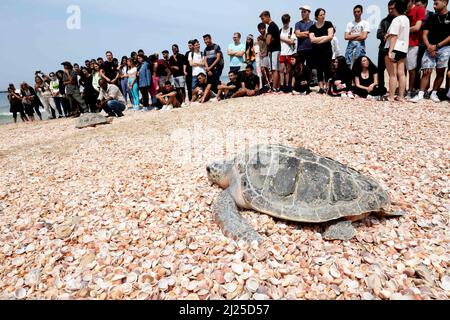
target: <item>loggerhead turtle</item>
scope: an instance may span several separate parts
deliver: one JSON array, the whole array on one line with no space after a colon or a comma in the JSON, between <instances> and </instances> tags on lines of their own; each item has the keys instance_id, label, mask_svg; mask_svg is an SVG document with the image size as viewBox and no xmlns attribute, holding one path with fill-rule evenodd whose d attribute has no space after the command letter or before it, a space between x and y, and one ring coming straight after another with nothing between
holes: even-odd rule
<instances>
[{"instance_id":1,"label":"loggerhead turtle","mask_svg":"<svg viewBox=\"0 0 450 320\"><path fill-rule=\"evenodd\" d=\"M279 145L259 145L248 149L233 160L209 165L207 171L209 180L224 189L213 206L214 219L225 235L236 240L260 241L258 234L243 218L238 211L238 207L245 209L252 209L280 219L298 222L313 223L320 223L336 220L328 227L323 236L327 240L350 240L356 233L351 222L363 219L371 213L394 217L402 216L404 212L389 212L390 201L387 194L377 182L351 168L332 159L316 155L309 150L302 148L296 149Z\"/></svg>"}]
</instances>

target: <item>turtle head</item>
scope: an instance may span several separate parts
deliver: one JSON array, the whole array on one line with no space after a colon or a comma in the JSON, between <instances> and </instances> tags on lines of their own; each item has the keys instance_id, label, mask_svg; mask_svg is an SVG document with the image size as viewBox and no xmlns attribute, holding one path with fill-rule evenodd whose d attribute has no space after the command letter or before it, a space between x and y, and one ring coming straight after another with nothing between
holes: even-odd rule
<instances>
[{"instance_id":1,"label":"turtle head","mask_svg":"<svg viewBox=\"0 0 450 320\"><path fill-rule=\"evenodd\" d=\"M211 183L219 185L221 188L225 189L229 187L231 181L231 177L233 166L233 162L229 161L224 162L214 162L206 167L208 178Z\"/></svg>"}]
</instances>

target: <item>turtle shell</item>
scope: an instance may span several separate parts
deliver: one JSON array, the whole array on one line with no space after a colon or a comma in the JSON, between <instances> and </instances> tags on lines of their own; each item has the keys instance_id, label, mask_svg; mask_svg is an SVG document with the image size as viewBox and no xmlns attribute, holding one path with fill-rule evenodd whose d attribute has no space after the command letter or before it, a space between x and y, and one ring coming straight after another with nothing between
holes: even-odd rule
<instances>
[{"instance_id":1,"label":"turtle shell","mask_svg":"<svg viewBox=\"0 0 450 320\"><path fill-rule=\"evenodd\" d=\"M240 175L243 196L246 202L255 210L286 220L315 223L328 221L350 216L356 216L366 213L379 211L389 206L390 202L387 194L377 182L353 169L332 159L318 156L306 149L300 148L296 149L278 145L260 145L248 149L235 159L238 171Z\"/></svg>"}]
</instances>

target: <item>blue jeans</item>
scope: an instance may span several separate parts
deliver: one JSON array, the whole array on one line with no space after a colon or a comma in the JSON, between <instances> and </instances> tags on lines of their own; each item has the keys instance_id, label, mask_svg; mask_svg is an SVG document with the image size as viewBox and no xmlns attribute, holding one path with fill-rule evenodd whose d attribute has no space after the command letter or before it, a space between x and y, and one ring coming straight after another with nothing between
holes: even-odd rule
<instances>
[{"instance_id":1,"label":"blue jeans","mask_svg":"<svg viewBox=\"0 0 450 320\"><path fill-rule=\"evenodd\" d=\"M126 108L124 104L116 100L111 100L109 101L108 101L104 108L104 111L109 114L111 115L113 113L117 115L118 116L123 116L123 112L125 109Z\"/></svg>"},{"instance_id":2,"label":"blue jeans","mask_svg":"<svg viewBox=\"0 0 450 320\"><path fill-rule=\"evenodd\" d=\"M127 78L123 78L122 80L121 78L121 85L122 93L125 99L126 102L127 100L127 96L130 96L130 100L131 99L130 90L128 86L128 80Z\"/></svg>"},{"instance_id":3,"label":"blue jeans","mask_svg":"<svg viewBox=\"0 0 450 320\"><path fill-rule=\"evenodd\" d=\"M365 42L356 42L350 41L346 49L345 55L346 63L351 66L354 60L366 54Z\"/></svg>"},{"instance_id":4,"label":"blue jeans","mask_svg":"<svg viewBox=\"0 0 450 320\"><path fill-rule=\"evenodd\" d=\"M198 76L193 76L192 79L192 90L193 90L197 87L198 81Z\"/></svg>"}]
</instances>

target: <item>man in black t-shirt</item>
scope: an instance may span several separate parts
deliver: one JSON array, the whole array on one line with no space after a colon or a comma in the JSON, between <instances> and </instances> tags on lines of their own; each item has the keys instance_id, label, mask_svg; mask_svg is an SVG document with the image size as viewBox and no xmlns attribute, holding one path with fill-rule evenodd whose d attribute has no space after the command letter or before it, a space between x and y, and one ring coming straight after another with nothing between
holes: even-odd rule
<instances>
[{"instance_id":1,"label":"man in black t-shirt","mask_svg":"<svg viewBox=\"0 0 450 320\"><path fill-rule=\"evenodd\" d=\"M420 90L417 96L409 101L416 103L422 101L424 98L424 92L430 79L433 69L436 69L436 77L430 99L437 103L441 101L438 95L438 91L440 88L445 77L445 72L450 56L450 14L447 7L449 0L435 0L434 3L435 14L430 17L426 22L423 29L423 40L427 50L424 55L422 61L422 68L423 74L420 85Z\"/></svg>"},{"instance_id":2,"label":"man in black t-shirt","mask_svg":"<svg viewBox=\"0 0 450 320\"><path fill-rule=\"evenodd\" d=\"M241 84L241 87L238 92L234 94L234 97L255 96L258 94L260 84L260 80L258 76L254 75L253 71L254 69L252 64L248 64L245 71L242 76L240 80Z\"/></svg>"},{"instance_id":3,"label":"man in black t-shirt","mask_svg":"<svg viewBox=\"0 0 450 320\"><path fill-rule=\"evenodd\" d=\"M162 85L156 97L159 103L163 106L162 111L168 111L174 108L174 107L177 108L181 106L180 98L177 92L177 91L170 81L166 81L166 82L163 87Z\"/></svg>"},{"instance_id":4,"label":"man in black t-shirt","mask_svg":"<svg viewBox=\"0 0 450 320\"><path fill-rule=\"evenodd\" d=\"M188 41L188 45L189 51L186 52L184 62L185 62L184 67L184 74L186 78L186 83L188 94L189 101L193 100L192 99L192 68L189 63L188 59L190 54L191 55L194 51L194 44L192 40Z\"/></svg>"},{"instance_id":5,"label":"man in black t-shirt","mask_svg":"<svg viewBox=\"0 0 450 320\"><path fill-rule=\"evenodd\" d=\"M217 99L218 100L233 98L235 93L239 91L241 85L238 79L238 74L234 71L230 71L228 75L229 77L230 82L226 84L222 84L218 86Z\"/></svg>"},{"instance_id":6,"label":"man in black t-shirt","mask_svg":"<svg viewBox=\"0 0 450 320\"><path fill-rule=\"evenodd\" d=\"M113 84L117 86L118 86L119 73L117 69L117 65L114 63L113 58L114 60L113 55L111 51L107 51L106 54L106 58L107 60L103 62L100 73L102 78L106 80L108 84Z\"/></svg>"},{"instance_id":7,"label":"man in black t-shirt","mask_svg":"<svg viewBox=\"0 0 450 320\"><path fill-rule=\"evenodd\" d=\"M268 46L269 57L271 62L271 67L273 82L273 92L280 92L280 83L279 79L280 61L281 46L280 33L280 28L271 19L269 11L263 11L260 16L262 22L269 26L267 31L266 42Z\"/></svg>"},{"instance_id":8,"label":"man in black t-shirt","mask_svg":"<svg viewBox=\"0 0 450 320\"><path fill-rule=\"evenodd\" d=\"M212 85L213 87L212 79L207 77L204 73L200 73L197 77L198 77L198 81L197 86L193 91L193 96L191 102L195 102L198 100L199 103L204 103L209 101L213 93Z\"/></svg>"},{"instance_id":9,"label":"man in black t-shirt","mask_svg":"<svg viewBox=\"0 0 450 320\"><path fill-rule=\"evenodd\" d=\"M172 48L173 55L170 57L169 62L173 76L174 80L174 86L181 98L183 104L185 100L185 86L186 82L184 73L185 57L184 55L179 53L179 49L178 45L174 44Z\"/></svg>"}]
</instances>

